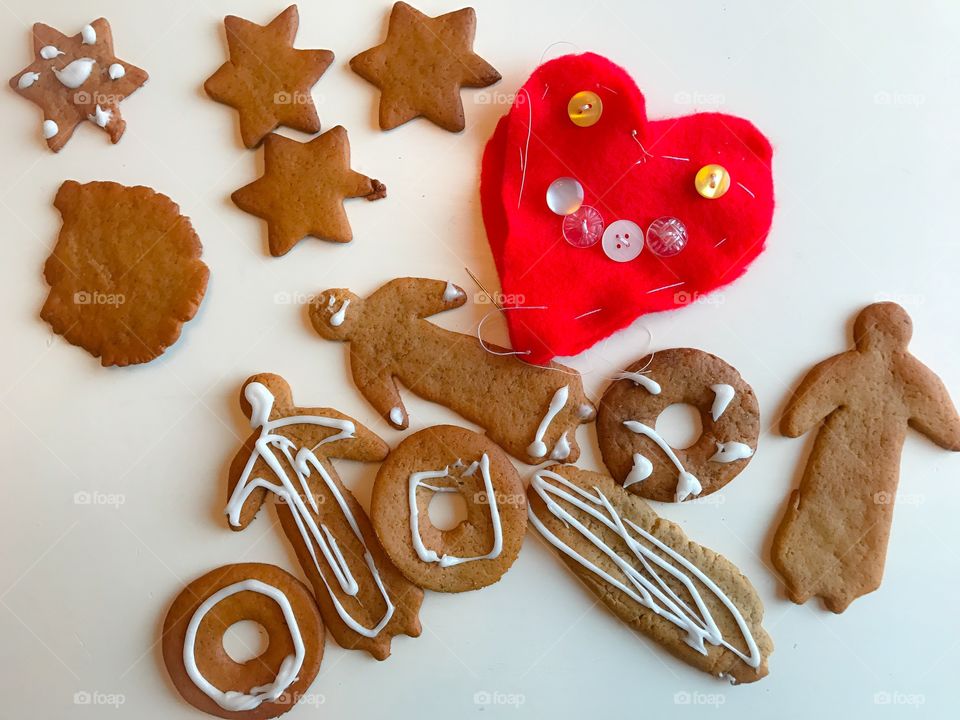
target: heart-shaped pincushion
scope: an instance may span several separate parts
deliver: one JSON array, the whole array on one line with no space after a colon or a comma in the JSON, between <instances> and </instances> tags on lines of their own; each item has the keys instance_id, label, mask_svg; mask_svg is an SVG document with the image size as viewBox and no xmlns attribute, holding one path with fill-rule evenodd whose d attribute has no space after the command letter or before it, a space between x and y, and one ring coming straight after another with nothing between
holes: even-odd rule
<instances>
[{"instance_id":1,"label":"heart-shaped pincushion","mask_svg":"<svg viewBox=\"0 0 960 720\"><path fill-rule=\"evenodd\" d=\"M574 356L645 313L679 307L738 278L764 247L774 207L770 143L750 121L719 113L705 113L648 122L644 97L625 70L596 53L562 56L538 67L518 94L509 112L500 121L482 156L481 195L484 223L499 274L505 307L532 308L506 313L512 346L532 362L543 363L555 356ZM635 260L621 264L606 257L600 243L588 248L575 248L562 239L562 218L549 210L544 196L551 182L564 175L578 179L585 189L584 204L596 207L607 224L619 219L631 220L645 230L656 217L673 216L685 223L689 238L686 248L674 257L659 258L646 248ZM602 117L592 127L579 127L568 118L567 105L572 95L585 89L599 94L603 104ZM713 163L726 167L732 180L728 193L717 199L705 199L696 192L694 177L702 166Z\"/></svg>"}]
</instances>

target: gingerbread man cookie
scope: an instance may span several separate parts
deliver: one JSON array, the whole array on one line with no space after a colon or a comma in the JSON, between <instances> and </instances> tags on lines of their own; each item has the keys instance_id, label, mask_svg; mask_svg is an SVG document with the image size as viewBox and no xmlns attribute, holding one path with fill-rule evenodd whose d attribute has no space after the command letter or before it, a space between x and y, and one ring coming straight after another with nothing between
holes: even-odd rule
<instances>
[{"instance_id":1,"label":"gingerbread man cookie","mask_svg":"<svg viewBox=\"0 0 960 720\"><path fill-rule=\"evenodd\" d=\"M740 683L757 681L766 675L774 644L762 626L763 606L753 586L729 560L689 539L680 527L658 516L644 500L625 491L608 476L566 465L539 470L533 475L528 489L529 523L558 551L566 564L613 613L635 630L645 634L680 659L702 671Z\"/></svg>"},{"instance_id":2,"label":"gingerbread man cookie","mask_svg":"<svg viewBox=\"0 0 960 720\"><path fill-rule=\"evenodd\" d=\"M86 121L104 130L114 144L118 142L126 127L119 108L119 103L144 84L149 77L145 71L116 57L110 25L106 19L100 18L85 26L76 36L66 36L46 24L36 23L33 27L33 41L36 60L10 80L10 85L17 93L41 107L44 114L42 133L50 149L56 153L67 143L77 126Z\"/></svg>"},{"instance_id":3,"label":"gingerbread man cookie","mask_svg":"<svg viewBox=\"0 0 960 720\"><path fill-rule=\"evenodd\" d=\"M316 297L310 307L310 319L317 333L326 339L350 342L350 368L358 389L395 429L407 429L409 419L395 381L422 397L446 406L485 429L489 438L516 458L532 464L552 460L575 462L580 452L574 433L579 425L593 420L596 411L583 391L579 372L560 365L534 366L507 355L495 355L484 348L477 337L445 330L425 320L432 314L462 306L467 300L462 289L446 281L403 277L387 283L365 299L345 289L327 290Z\"/></svg>"},{"instance_id":4,"label":"gingerbread man cookie","mask_svg":"<svg viewBox=\"0 0 960 720\"><path fill-rule=\"evenodd\" d=\"M365 650L380 661L389 655L392 635L418 636L421 630L418 614L424 593L405 579L384 552L362 507L340 480L330 459L336 457L369 462L383 461L389 447L370 430L333 409L297 407L287 383L277 375L261 374L249 378L242 389L241 404L255 430L233 461L229 475L227 515L231 528L242 531L255 517L269 492L277 496L281 524L313 588L326 626L342 648Z\"/></svg>"},{"instance_id":5,"label":"gingerbread man cookie","mask_svg":"<svg viewBox=\"0 0 960 720\"><path fill-rule=\"evenodd\" d=\"M945 449L960 452L960 418L941 379L908 352L907 345L912 334L912 321L904 309L895 303L884 302L871 305L860 312L854 324L854 349L821 362L809 372L793 395L781 420L781 432L793 438L819 428L799 488L793 492L772 544L772 561L785 580L790 600L802 604L813 596L820 596L829 610L842 613L854 599L877 589L881 583L899 475L902 448L908 426L914 428Z\"/></svg>"}]
</instances>

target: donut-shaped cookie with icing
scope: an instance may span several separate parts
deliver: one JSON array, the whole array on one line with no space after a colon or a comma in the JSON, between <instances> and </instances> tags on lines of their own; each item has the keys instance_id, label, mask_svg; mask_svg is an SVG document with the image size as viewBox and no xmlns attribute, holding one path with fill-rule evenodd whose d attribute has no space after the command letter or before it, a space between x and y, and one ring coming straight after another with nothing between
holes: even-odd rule
<instances>
[{"instance_id":1,"label":"donut-shaped cookie with icing","mask_svg":"<svg viewBox=\"0 0 960 720\"><path fill-rule=\"evenodd\" d=\"M693 348L676 348L656 352L641 359L619 374L602 397L597 418L598 439L604 462L614 478L630 491L652 500L676 502L713 493L735 478L748 463L756 448L760 429L759 408L755 394L736 369L715 355ZM674 404L688 404L699 410L703 432L693 445L684 449L672 448L656 431L656 421L663 410Z\"/></svg>"},{"instance_id":2,"label":"donut-shaped cookie with icing","mask_svg":"<svg viewBox=\"0 0 960 720\"><path fill-rule=\"evenodd\" d=\"M189 583L173 602L164 621L161 652L172 681L184 699L198 709L215 716L251 720L276 717L293 708L311 685L319 670L324 650L324 629L318 609L310 590L295 577L277 566L255 563L222 566ZM235 662L224 649L223 636L233 624L249 619L260 624L269 635L269 644L261 655L242 663Z\"/></svg>"},{"instance_id":3,"label":"donut-shaped cookie with icing","mask_svg":"<svg viewBox=\"0 0 960 720\"><path fill-rule=\"evenodd\" d=\"M512 565L520 551L527 524L526 496L522 482L515 468L505 453L483 435L449 425L428 428L408 437L391 453L378 472L372 492L371 519L382 546L397 568L413 583L424 588L444 592L460 592L482 588L498 581ZM436 493L459 493L467 503L467 516L464 522L446 531L438 529L430 520L428 506Z\"/></svg>"}]
</instances>

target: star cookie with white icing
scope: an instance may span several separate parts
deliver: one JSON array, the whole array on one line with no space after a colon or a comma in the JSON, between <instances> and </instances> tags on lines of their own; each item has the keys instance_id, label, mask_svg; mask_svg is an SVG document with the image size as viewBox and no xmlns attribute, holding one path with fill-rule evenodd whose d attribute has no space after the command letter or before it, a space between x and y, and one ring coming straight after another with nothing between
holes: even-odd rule
<instances>
[{"instance_id":1,"label":"star cookie with white icing","mask_svg":"<svg viewBox=\"0 0 960 720\"><path fill-rule=\"evenodd\" d=\"M35 23L32 30L35 61L10 79L10 85L17 93L40 106L44 114L42 133L50 149L57 152L66 144L79 124L88 121L107 132L113 144L119 141L126 126L119 109L119 103L145 83L148 78L146 71L116 58L110 26L106 19L100 18L87 25L75 36L67 36L45 24Z\"/></svg>"},{"instance_id":2,"label":"star cookie with white icing","mask_svg":"<svg viewBox=\"0 0 960 720\"><path fill-rule=\"evenodd\" d=\"M241 209L267 221L269 248L272 256L284 255L303 238L309 235L334 242L345 243L352 239L352 231L342 202L347 198L363 197L371 201L386 197L386 189L383 184L351 169L350 164L350 149L347 131L341 126L337 126L304 144L277 134L269 134L264 142L265 172L261 178L235 191L232 195L233 202Z\"/></svg>"},{"instance_id":3,"label":"star cookie with white icing","mask_svg":"<svg viewBox=\"0 0 960 720\"><path fill-rule=\"evenodd\" d=\"M229 50L229 59L203 84L206 92L212 99L235 108L239 112L242 141L247 148L255 148L270 133L281 125L308 133L320 131L320 121L310 90L332 63L335 55L330 50L314 49L295 49L293 45L299 26L298 6L292 4L265 27L236 16L227 16L224 21Z\"/></svg>"}]
</instances>

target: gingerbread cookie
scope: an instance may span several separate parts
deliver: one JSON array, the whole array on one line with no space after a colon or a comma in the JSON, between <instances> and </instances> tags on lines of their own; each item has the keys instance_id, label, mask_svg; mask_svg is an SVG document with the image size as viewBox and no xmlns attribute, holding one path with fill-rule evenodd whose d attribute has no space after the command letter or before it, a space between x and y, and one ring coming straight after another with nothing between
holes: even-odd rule
<instances>
[{"instance_id":1,"label":"gingerbread cookie","mask_svg":"<svg viewBox=\"0 0 960 720\"><path fill-rule=\"evenodd\" d=\"M690 665L715 676L726 676L736 683L757 681L766 675L773 643L762 626L763 606L753 586L729 560L689 539L680 527L658 516L644 500L627 492L607 476L566 465L539 470L533 476L528 490L529 520L547 542L559 551L564 562L613 613L635 630L641 632Z\"/></svg>"},{"instance_id":2,"label":"gingerbread cookie","mask_svg":"<svg viewBox=\"0 0 960 720\"><path fill-rule=\"evenodd\" d=\"M241 137L246 147L255 148L268 134L281 125L308 133L320 131L320 121L310 90L334 60L334 54L328 50L304 50L292 48L300 22L297 6L292 4L265 27L238 17L228 15L224 21L230 57L203 85L211 99L234 107L239 113Z\"/></svg>"},{"instance_id":3,"label":"gingerbread cookie","mask_svg":"<svg viewBox=\"0 0 960 720\"><path fill-rule=\"evenodd\" d=\"M371 499L371 520L386 552L405 576L420 587L445 592L459 592L482 588L497 582L514 562L520 550L526 528L526 504L523 485L515 468L504 452L482 435L457 427L447 425L428 428L406 438L389 456L378 472ZM428 513L429 503L436 493L459 493L467 503L467 519L451 530L441 531L431 523Z\"/></svg>"},{"instance_id":4,"label":"gingerbread cookie","mask_svg":"<svg viewBox=\"0 0 960 720\"><path fill-rule=\"evenodd\" d=\"M718 357L697 349L680 348L658 351L629 366L609 387L601 400L597 419L598 439L604 462L614 478L630 491L652 500L680 502L688 498L709 495L727 484L743 470L756 449L760 429L758 404L754 392L735 369ZM701 417L702 433L694 445L685 449L673 449L655 430L657 418L665 408L678 403L688 404L698 409Z\"/></svg>"},{"instance_id":5,"label":"gingerbread cookie","mask_svg":"<svg viewBox=\"0 0 960 720\"><path fill-rule=\"evenodd\" d=\"M244 563L221 567L188 584L174 601L163 622L162 653L171 680L186 701L201 711L224 718L254 720L276 717L295 707L318 673L324 651L324 628L314 600L308 588L293 576L275 565ZM261 655L242 663L235 662L224 649L223 636L233 624L249 619L260 624L269 634L269 644Z\"/></svg>"},{"instance_id":6,"label":"gingerbread cookie","mask_svg":"<svg viewBox=\"0 0 960 720\"><path fill-rule=\"evenodd\" d=\"M960 451L960 418L944 385L934 373L909 353L907 346L912 334L912 321L904 309L890 302L872 304L860 312L854 324L854 349L824 360L810 371L794 393L781 420L781 432L795 438L817 427L817 435L798 490L794 490L772 545L772 561L786 582L791 601L804 604L811 596L820 596L829 610L842 613L853 600L880 587L898 483L902 447L908 427L912 427L946 450Z\"/></svg>"},{"instance_id":7,"label":"gingerbread cookie","mask_svg":"<svg viewBox=\"0 0 960 720\"><path fill-rule=\"evenodd\" d=\"M279 376L261 373L246 380L241 395L241 404L255 431L233 460L229 475L227 515L231 528L241 531L253 520L269 493L276 495L281 525L313 587L326 626L342 648L365 650L381 661L389 655L392 636L402 633L416 637L421 630L418 613L423 597L422 591L407 581L386 556L362 507L340 480L330 458L337 457L368 462L382 461L390 449L376 434L343 414L328 408L305 408L294 405L289 385Z\"/></svg>"},{"instance_id":8,"label":"gingerbread cookie","mask_svg":"<svg viewBox=\"0 0 960 720\"><path fill-rule=\"evenodd\" d=\"M62 215L63 224L56 244L45 265L44 276L51 288L40 316L69 341L99 358L104 366L150 362L178 339L183 324L193 318L205 293L209 270L200 259L202 246L189 221L171 199L146 187L128 187L110 182L79 183L66 180L60 188L53 203Z\"/></svg>"},{"instance_id":9,"label":"gingerbread cookie","mask_svg":"<svg viewBox=\"0 0 960 720\"><path fill-rule=\"evenodd\" d=\"M389 130L421 115L450 132L460 132L466 127L460 91L462 87L484 88L500 80L501 74L472 50L476 27L476 14L473 8L468 7L433 18L426 16L404 2L396 2L391 13L387 37L384 43L351 58L350 67L364 79L380 88L379 124L382 130Z\"/></svg>"},{"instance_id":10,"label":"gingerbread cookie","mask_svg":"<svg viewBox=\"0 0 960 720\"><path fill-rule=\"evenodd\" d=\"M116 57L110 25L106 19L100 18L85 26L77 35L67 36L42 23L35 23L32 30L35 60L10 80L10 86L18 93L40 107L44 114L42 133L50 149L57 152L65 145L78 125L87 121L104 130L114 144L119 141L126 126L119 109L119 103L144 84L149 77L145 71Z\"/></svg>"},{"instance_id":11,"label":"gingerbread cookie","mask_svg":"<svg viewBox=\"0 0 960 720\"><path fill-rule=\"evenodd\" d=\"M486 430L490 439L515 457L532 464L550 460L575 461L580 455L575 436L577 425L591 421L596 412L583 391L580 375L576 371L552 362L549 366L532 366L512 356L491 354L476 337L445 330L425 320L432 314L462 306L467 298L462 289L448 282L417 278L403 278L391 281L364 299L345 289L327 290L316 297L310 307L310 319L318 334L327 339L350 342L351 373L359 390L395 429L407 429L408 416L396 385L397 380L415 394L448 407Z\"/></svg>"},{"instance_id":12,"label":"gingerbread cookie","mask_svg":"<svg viewBox=\"0 0 960 720\"><path fill-rule=\"evenodd\" d=\"M363 197L371 201L386 197L386 187L381 183L350 169L350 149L347 132L343 127L338 126L304 144L276 134L269 135L264 142L265 170L263 177L231 194L233 201L240 209L267 220L269 248L273 256L285 255L301 238L309 235L335 242L346 243L352 239L352 232L343 205L344 198Z\"/></svg>"}]
</instances>

